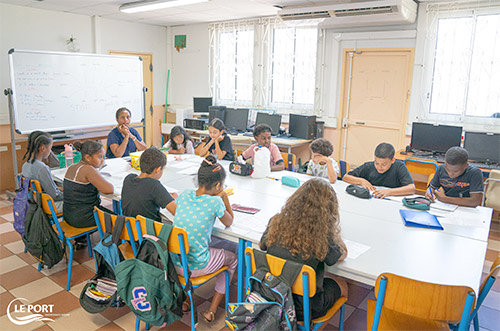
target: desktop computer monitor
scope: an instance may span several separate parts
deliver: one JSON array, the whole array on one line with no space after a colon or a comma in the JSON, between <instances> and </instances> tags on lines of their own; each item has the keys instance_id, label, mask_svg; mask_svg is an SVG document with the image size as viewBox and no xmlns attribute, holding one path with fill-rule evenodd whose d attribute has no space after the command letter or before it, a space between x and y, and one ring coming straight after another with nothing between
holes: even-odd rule
<instances>
[{"instance_id":1,"label":"desktop computer monitor","mask_svg":"<svg viewBox=\"0 0 500 331\"><path fill-rule=\"evenodd\" d=\"M225 116L226 106L210 106L208 107L209 111L209 124L213 119L217 118L221 119L224 123L225 120Z\"/></svg>"},{"instance_id":2,"label":"desktop computer monitor","mask_svg":"<svg viewBox=\"0 0 500 331\"><path fill-rule=\"evenodd\" d=\"M194 97L193 100L193 111L196 113L208 113L209 111L209 106L212 106L212 98L210 97Z\"/></svg>"},{"instance_id":3,"label":"desktop computer monitor","mask_svg":"<svg viewBox=\"0 0 500 331\"><path fill-rule=\"evenodd\" d=\"M314 139L315 134L315 130L316 116L312 115L290 114L289 117L289 133L294 137L305 139Z\"/></svg>"},{"instance_id":4,"label":"desktop computer monitor","mask_svg":"<svg viewBox=\"0 0 500 331\"><path fill-rule=\"evenodd\" d=\"M232 131L245 132L247 128L248 123L249 109L242 109L226 108L225 120L224 123L227 130Z\"/></svg>"},{"instance_id":5,"label":"desktop computer monitor","mask_svg":"<svg viewBox=\"0 0 500 331\"><path fill-rule=\"evenodd\" d=\"M268 124L271 128L271 134L274 135L278 135L281 123L281 115L277 114L270 114L262 112L258 112L257 115L255 125L256 126L260 124Z\"/></svg>"},{"instance_id":6,"label":"desktop computer monitor","mask_svg":"<svg viewBox=\"0 0 500 331\"><path fill-rule=\"evenodd\" d=\"M464 144L464 148L468 151L470 160L481 162L487 162L500 163L500 134L487 133L483 132L465 132Z\"/></svg>"},{"instance_id":7,"label":"desktop computer monitor","mask_svg":"<svg viewBox=\"0 0 500 331\"><path fill-rule=\"evenodd\" d=\"M460 146L462 131L462 127L442 125L436 125L425 123L418 123L414 122L412 125L411 148L415 150L437 152L444 153L451 147Z\"/></svg>"}]
</instances>

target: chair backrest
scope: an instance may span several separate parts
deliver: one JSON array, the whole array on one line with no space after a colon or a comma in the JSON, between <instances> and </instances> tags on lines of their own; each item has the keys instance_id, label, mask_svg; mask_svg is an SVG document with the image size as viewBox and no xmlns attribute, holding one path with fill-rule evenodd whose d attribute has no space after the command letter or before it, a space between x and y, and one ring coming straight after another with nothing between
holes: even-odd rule
<instances>
[{"instance_id":1,"label":"chair backrest","mask_svg":"<svg viewBox=\"0 0 500 331\"><path fill-rule=\"evenodd\" d=\"M350 165L347 161L341 160L339 160L339 163L340 173L338 174L338 178L341 179L342 179L344 175L348 173L350 170Z\"/></svg>"},{"instance_id":2,"label":"chair backrest","mask_svg":"<svg viewBox=\"0 0 500 331\"><path fill-rule=\"evenodd\" d=\"M485 183L484 206L490 207L496 210L500 210L500 170L491 170L488 178Z\"/></svg>"},{"instance_id":3,"label":"chair backrest","mask_svg":"<svg viewBox=\"0 0 500 331\"><path fill-rule=\"evenodd\" d=\"M121 239L129 241L138 241L139 237L135 228L136 219L132 217L125 217L125 221L126 223L124 227L120 236ZM104 232L106 228L105 223L104 211L98 208L99 207L94 207L94 215L96 219L96 223L100 237L103 238ZM111 215L111 220L113 228L117 218L117 215ZM128 228L127 223L130 224L130 231Z\"/></svg>"},{"instance_id":4,"label":"chair backrest","mask_svg":"<svg viewBox=\"0 0 500 331\"><path fill-rule=\"evenodd\" d=\"M292 286L292 293L303 296L303 289L304 287L302 274L307 273L308 275L308 279L309 297L313 297L316 293L316 275L315 271L312 267L304 264L300 272ZM269 254L266 254L267 261L272 275L276 276L280 275L286 260ZM252 274L256 271L256 267L253 249L249 247L245 248L245 255L250 255L251 261L251 268Z\"/></svg>"},{"instance_id":5,"label":"chair backrest","mask_svg":"<svg viewBox=\"0 0 500 331\"><path fill-rule=\"evenodd\" d=\"M434 177L435 175L435 173L434 173L430 175L429 176L427 182L427 187L429 187L430 183Z\"/></svg>"},{"instance_id":6,"label":"chair backrest","mask_svg":"<svg viewBox=\"0 0 500 331\"><path fill-rule=\"evenodd\" d=\"M186 255L189 251L189 246L187 233L184 229L174 226L172 229L167 245L169 251L175 254L181 254L181 250L178 238L180 234L183 239L185 251ZM137 218L138 231L140 231L140 235L147 233L146 222L146 218L140 215ZM159 234L164 224L160 222L154 221L154 227L157 236Z\"/></svg>"},{"instance_id":7,"label":"chair backrest","mask_svg":"<svg viewBox=\"0 0 500 331\"><path fill-rule=\"evenodd\" d=\"M42 191L41 185L39 181L34 179L31 179L30 182L30 187L31 187L33 191L41 193Z\"/></svg>"},{"instance_id":8,"label":"chair backrest","mask_svg":"<svg viewBox=\"0 0 500 331\"><path fill-rule=\"evenodd\" d=\"M387 283L383 305L384 307L401 313L418 317L424 319L438 320L453 323L457 323L461 321L463 309L469 292L475 293L470 287L462 286L441 285L419 281L396 275L389 273L383 273L377 279L375 289L375 294L378 298L382 279L387 279ZM467 316L471 313L468 311Z\"/></svg>"},{"instance_id":9,"label":"chair backrest","mask_svg":"<svg viewBox=\"0 0 500 331\"><path fill-rule=\"evenodd\" d=\"M405 164L409 172L414 173L425 175L429 175L434 174L438 167L437 163L432 161L426 161L409 158L408 158L406 159L405 160Z\"/></svg>"},{"instance_id":10,"label":"chair backrest","mask_svg":"<svg viewBox=\"0 0 500 331\"><path fill-rule=\"evenodd\" d=\"M293 170L296 164L296 155L291 153L281 152L281 155L283 159L285 165L285 169L290 171L294 171ZM292 162L290 166L289 165L289 159L290 155L292 158Z\"/></svg>"},{"instance_id":11,"label":"chair backrest","mask_svg":"<svg viewBox=\"0 0 500 331\"><path fill-rule=\"evenodd\" d=\"M54 222L57 220L57 212L53 198L49 195L38 191L33 191L33 194L36 200L39 196L41 196L42 206L43 212L52 217ZM52 211L51 209L52 206Z\"/></svg>"},{"instance_id":12,"label":"chair backrest","mask_svg":"<svg viewBox=\"0 0 500 331\"><path fill-rule=\"evenodd\" d=\"M480 287L479 292L480 293L482 292L485 285L489 278L492 277L496 278L497 277L499 272L500 272L500 252L492 265L490 269L490 271L488 275L483 281Z\"/></svg>"}]
</instances>

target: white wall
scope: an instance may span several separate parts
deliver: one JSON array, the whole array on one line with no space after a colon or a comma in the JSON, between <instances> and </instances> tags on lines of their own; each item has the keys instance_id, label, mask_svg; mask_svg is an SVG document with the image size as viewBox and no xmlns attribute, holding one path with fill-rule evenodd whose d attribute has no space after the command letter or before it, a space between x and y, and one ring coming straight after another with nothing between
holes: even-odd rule
<instances>
[{"instance_id":1,"label":"white wall","mask_svg":"<svg viewBox=\"0 0 500 331\"><path fill-rule=\"evenodd\" d=\"M209 39L208 24L199 24L196 25L173 27L169 29L169 49L171 53L171 66L169 98L169 103L175 107L192 107L193 101L193 97L210 97L209 80ZM174 41L175 35L186 35L186 48L182 49L178 52L174 47Z\"/></svg>"},{"instance_id":2,"label":"white wall","mask_svg":"<svg viewBox=\"0 0 500 331\"><path fill-rule=\"evenodd\" d=\"M95 19L89 16L31 8L0 3L0 87L2 91L10 86L10 81L8 65L8 50L12 48L36 50L57 51L67 51L66 40L72 35L76 38L77 46L82 53L106 53L110 50L115 50L153 53L153 96L155 105L163 104L165 99L165 93L167 58L167 31L165 27L97 18ZM7 98L2 94L3 100L0 101L0 124L9 124Z\"/></svg>"}]
</instances>

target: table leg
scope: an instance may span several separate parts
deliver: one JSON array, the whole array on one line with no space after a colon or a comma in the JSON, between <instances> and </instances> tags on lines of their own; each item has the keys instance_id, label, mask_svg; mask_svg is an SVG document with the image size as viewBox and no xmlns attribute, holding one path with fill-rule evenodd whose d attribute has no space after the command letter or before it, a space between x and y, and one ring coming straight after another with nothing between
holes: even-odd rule
<instances>
[{"instance_id":1,"label":"table leg","mask_svg":"<svg viewBox=\"0 0 500 331\"><path fill-rule=\"evenodd\" d=\"M243 300L243 294L245 278L244 274L245 270L245 260L244 253L246 245L246 240L245 240L241 238L239 239L238 250L238 274L237 279L238 277L237 288L237 302L242 302Z\"/></svg>"}]
</instances>

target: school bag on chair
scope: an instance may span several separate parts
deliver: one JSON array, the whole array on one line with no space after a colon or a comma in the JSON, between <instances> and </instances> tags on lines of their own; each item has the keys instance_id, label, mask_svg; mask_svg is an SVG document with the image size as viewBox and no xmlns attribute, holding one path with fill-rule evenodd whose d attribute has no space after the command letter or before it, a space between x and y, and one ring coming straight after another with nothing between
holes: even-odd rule
<instances>
[{"instance_id":1,"label":"school bag on chair","mask_svg":"<svg viewBox=\"0 0 500 331\"><path fill-rule=\"evenodd\" d=\"M66 240L61 241L55 232L47 216L43 210L41 200L41 194L31 194L29 201L30 205L26 214L25 221L25 232L22 238L28 252L40 262L44 266L50 268L59 262L64 256L66 248Z\"/></svg>"},{"instance_id":2,"label":"school bag on chair","mask_svg":"<svg viewBox=\"0 0 500 331\"><path fill-rule=\"evenodd\" d=\"M182 304L186 298L186 294L183 289L170 257L167 244L172 228L170 224L164 224L157 238L155 234L153 220L146 219L147 232L144 236L136 258L125 260L117 265L115 269L117 284L118 294L141 321L157 326L168 325L182 317ZM192 285L187 284L186 288Z\"/></svg>"},{"instance_id":3,"label":"school bag on chair","mask_svg":"<svg viewBox=\"0 0 500 331\"><path fill-rule=\"evenodd\" d=\"M104 213L105 227L105 233L102 239L93 249L97 267L96 274L87 283L82 290L80 297L80 303L83 309L90 313L100 313L112 305L118 307L124 304L118 296L116 283L115 268L117 264L124 260L124 258L118 246L121 242L120 236L124 227L125 221L125 216L117 216L115 223L113 228L110 213Z\"/></svg>"},{"instance_id":4,"label":"school bag on chair","mask_svg":"<svg viewBox=\"0 0 500 331\"><path fill-rule=\"evenodd\" d=\"M16 190L16 196L13 201L13 215L14 219L13 226L16 231L22 236L24 235L25 227L25 219L27 212L29 208L29 203L28 199L30 186L29 187L30 180L26 178L22 177L22 181L21 179L19 189Z\"/></svg>"},{"instance_id":5,"label":"school bag on chair","mask_svg":"<svg viewBox=\"0 0 500 331\"><path fill-rule=\"evenodd\" d=\"M239 303L229 303L226 312L226 325L233 330L281 330L290 331L297 330L297 321L291 288L302 267L301 264L286 260L280 276L273 276L270 271L265 252L253 250L255 259L256 269L255 273L249 278L250 285L247 291L245 302Z\"/></svg>"}]
</instances>

